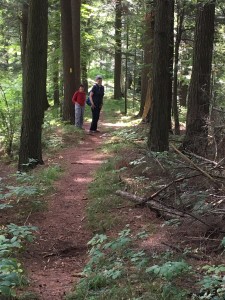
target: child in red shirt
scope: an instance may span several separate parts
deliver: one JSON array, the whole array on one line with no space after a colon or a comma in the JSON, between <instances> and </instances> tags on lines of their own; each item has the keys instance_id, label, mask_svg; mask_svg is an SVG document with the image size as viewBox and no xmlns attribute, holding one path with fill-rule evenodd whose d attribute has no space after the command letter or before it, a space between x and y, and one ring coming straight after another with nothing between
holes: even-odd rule
<instances>
[{"instance_id":1,"label":"child in red shirt","mask_svg":"<svg viewBox=\"0 0 225 300\"><path fill-rule=\"evenodd\" d=\"M72 101L75 105L75 126L82 129L84 117L85 104L86 98L86 94L84 90L84 86L81 84L78 91L75 92L72 98Z\"/></svg>"}]
</instances>

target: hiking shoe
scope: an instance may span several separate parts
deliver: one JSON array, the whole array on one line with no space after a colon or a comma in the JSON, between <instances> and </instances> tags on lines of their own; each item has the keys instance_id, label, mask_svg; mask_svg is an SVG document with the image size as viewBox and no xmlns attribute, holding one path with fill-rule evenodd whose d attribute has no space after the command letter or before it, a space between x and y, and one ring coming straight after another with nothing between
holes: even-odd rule
<instances>
[{"instance_id":1,"label":"hiking shoe","mask_svg":"<svg viewBox=\"0 0 225 300\"><path fill-rule=\"evenodd\" d=\"M89 129L88 134L92 134L96 132L92 130L90 130Z\"/></svg>"}]
</instances>

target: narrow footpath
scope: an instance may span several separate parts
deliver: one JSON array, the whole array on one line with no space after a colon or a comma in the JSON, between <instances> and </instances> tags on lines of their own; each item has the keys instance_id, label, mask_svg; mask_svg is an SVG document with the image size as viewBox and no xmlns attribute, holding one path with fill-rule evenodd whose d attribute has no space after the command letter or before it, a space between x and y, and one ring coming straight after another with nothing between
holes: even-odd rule
<instances>
[{"instance_id":1,"label":"narrow footpath","mask_svg":"<svg viewBox=\"0 0 225 300\"><path fill-rule=\"evenodd\" d=\"M25 253L25 265L30 281L30 286L29 290L39 294L41 300L59 300L64 299L65 294L70 291L76 281L79 280L79 272L81 272L87 259L87 242L91 239L92 234L87 228L86 211L86 207L88 199L87 193L88 185L93 179L93 174L104 160L106 158L97 149L102 141L101 134L97 133L94 135L86 135L84 139L80 145L63 150L54 157L53 161L60 164L64 171L61 177L55 184L55 192L48 197L49 206L46 211L34 214L29 220L31 224L39 228L39 232L38 237Z\"/></svg>"}]
</instances>

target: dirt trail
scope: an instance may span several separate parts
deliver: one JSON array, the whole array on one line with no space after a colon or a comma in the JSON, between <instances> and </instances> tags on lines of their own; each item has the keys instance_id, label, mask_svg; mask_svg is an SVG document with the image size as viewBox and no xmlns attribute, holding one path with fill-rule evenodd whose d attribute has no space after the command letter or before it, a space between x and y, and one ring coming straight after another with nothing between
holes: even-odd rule
<instances>
[{"instance_id":1,"label":"dirt trail","mask_svg":"<svg viewBox=\"0 0 225 300\"><path fill-rule=\"evenodd\" d=\"M49 209L44 212L37 213L30 218L29 222L39 228L39 236L35 243L29 247L25 255L25 264L31 284L30 289L40 295L40 300L56 300L63 299L64 295L72 288L73 284L77 279L76 274L82 271L87 257L87 243L93 235L87 228L86 225L85 208L87 203L87 186L93 179L93 173L105 159L104 155L96 151L102 140L101 134L97 133L94 135L87 135L82 143L77 147L73 147L65 149L54 158L54 161L60 163L65 171L62 175L61 179L56 182L56 192L49 197Z\"/></svg>"}]
</instances>

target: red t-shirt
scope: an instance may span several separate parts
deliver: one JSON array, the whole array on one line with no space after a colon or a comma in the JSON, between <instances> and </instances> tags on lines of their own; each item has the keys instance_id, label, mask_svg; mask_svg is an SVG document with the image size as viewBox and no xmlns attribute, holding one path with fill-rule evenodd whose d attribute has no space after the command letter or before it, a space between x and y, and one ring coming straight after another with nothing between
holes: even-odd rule
<instances>
[{"instance_id":1,"label":"red t-shirt","mask_svg":"<svg viewBox=\"0 0 225 300\"><path fill-rule=\"evenodd\" d=\"M72 99L72 101L74 104L77 103L82 106L86 105L85 104L86 98L86 93L84 92L76 91L73 96Z\"/></svg>"}]
</instances>

